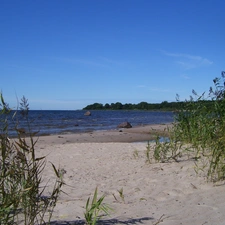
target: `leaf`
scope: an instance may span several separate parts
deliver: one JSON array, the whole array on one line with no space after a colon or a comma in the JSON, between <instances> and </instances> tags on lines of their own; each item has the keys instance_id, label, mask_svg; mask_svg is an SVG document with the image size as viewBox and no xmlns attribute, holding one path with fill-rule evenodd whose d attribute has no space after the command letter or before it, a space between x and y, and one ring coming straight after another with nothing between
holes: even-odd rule
<instances>
[{"instance_id":1,"label":"leaf","mask_svg":"<svg viewBox=\"0 0 225 225\"><path fill-rule=\"evenodd\" d=\"M45 156L37 158L36 157L35 161L39 161L46 158Z\"/></svg>"},{"instance_id":2,"label":"leaf","mask_svg":"<svg viewBox=\"0 0 225 225\"><path fill-rule=\"evenodd\" d=\"M60 175L54 164L50 162L51 163L55 173L58 178L60 178Z\"/></svg>"}]
</instances>

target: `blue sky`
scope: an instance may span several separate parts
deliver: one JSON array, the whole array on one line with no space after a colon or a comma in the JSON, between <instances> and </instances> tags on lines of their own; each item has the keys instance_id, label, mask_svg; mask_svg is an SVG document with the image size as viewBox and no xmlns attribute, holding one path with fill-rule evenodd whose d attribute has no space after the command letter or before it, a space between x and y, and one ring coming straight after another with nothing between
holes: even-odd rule
<instances>
[{"instance_id":1,"label":"blue sky","mask_svg":"<svg viewBox=\"0 0 225 225\"><path fill-rule=\"evenodd\" d=\"M13 107L17 107L17 98L20 99L23 95L28 98L31 109L81 109L87 105L97 102L105 104L114 102L129 103L137 103L144 101L151 103L166 101L175 101L175 96L179 93L181 101L188 98L194 88L200 94L209 89L214 78L220 76L221 71L225 69L225 0L219 0L89 0L46 0L32 1L0 0L0 89L3 93L5 100Z\"/></svg>"}]
</instances>

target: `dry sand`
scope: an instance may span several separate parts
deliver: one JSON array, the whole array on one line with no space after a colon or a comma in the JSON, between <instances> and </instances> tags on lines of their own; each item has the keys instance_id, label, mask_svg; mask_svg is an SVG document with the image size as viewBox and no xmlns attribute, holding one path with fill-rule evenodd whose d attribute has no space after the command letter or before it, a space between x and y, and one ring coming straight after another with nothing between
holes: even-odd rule
<instances>
[{"instance_id":1,"label":"dry sand","mask_svg":"<svg viewBox=\"0 0 225 225\"><path fill-rule=\"evenodd\" d=\"M105 225L114 224L153 224L178 225L201 224L214 225L225 224L225 205L224 201L225 197L225 190L224 185L216 186L212 183L208 183L203 175L196 175L194 168L194 162L191 160L182 160L178 163L146 163L146 151L147 139L143 138L147 133L149 136L149 127L152 131L152 126L133 129L128 129L123 131L97 132L85 134L81 134L41 137L37 144L37 150L39 155L47 155L47 164L44 175L44 183L54 178L54 174L49 162L51 162L65 171L64 178L66 184L63 188L67 195L61 194L53 216L54 224L84 224L84 208L88 197L92 196L96 187L98 187L99 195L106 194L105 202L110 205L113 209L110 216L104 217L101 222ZM121 198L118 192L123 187L124 201ZM166 126L156 127L153 128L161 130Z\"/></svg>"}]
</instances>

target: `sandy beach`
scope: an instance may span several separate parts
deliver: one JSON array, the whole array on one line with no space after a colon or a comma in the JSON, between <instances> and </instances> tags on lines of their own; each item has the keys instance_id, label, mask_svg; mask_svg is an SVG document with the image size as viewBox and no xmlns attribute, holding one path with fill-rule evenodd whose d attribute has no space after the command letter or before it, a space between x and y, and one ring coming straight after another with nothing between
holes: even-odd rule
<instances>
[{"instance_id":1,"label":"sandy beach","mask_svg":"<svg viewBox=\"0 0 225 225\"><path fill-rule=\"evenodd\" d=\"M150 164L146 162L146 150L147 142L152 133L158 131L162 132L168 125L156 125L113 131L105 131L89 133L54 136L40 136L36 147L38 155L47 155L47 162L43 177L50 187L54 174L50 162L54 163L58 167L64 171L64 180L66 184L62 189L66 194L61 194L52 219L52 224L64 225L65 224L84 224L84 217L85 205L88 197L92 196L96 187L98 187L99 197L104 194L106 203L113 209L108 217L103 217L100 222L105 225L114 224L155 224L176 225L180 224L184 225L195 224L225 224L224 203L225 195L224 184L216 185L207 181L204 174L196 174L194 170L194 161L181 158L180 162L164 163L154 163ZM118 190L123 190L124 199L120 197Z\"/></svg>"},{"instance_id":2,"label":"sandy beach","mask_svg":"<svg viewBox=\"0 0 225 225\"><path fill-rule=\"evenodd\" d=\"M129 129L125 128L110 130L102 131L98 131L82 133L67 134L59 135L44 136L40 136L39 141L39 143L44 142L44 143L53 144L77 143L103 143L118 142L122 143L122 142L126 143L146 141L150 140L154 140L156 137L156 135L162 136L166 136L167 130L173 125L171 124L161 124L157 125L148 125L129 128Z\"/></svg>"}]
</instances>

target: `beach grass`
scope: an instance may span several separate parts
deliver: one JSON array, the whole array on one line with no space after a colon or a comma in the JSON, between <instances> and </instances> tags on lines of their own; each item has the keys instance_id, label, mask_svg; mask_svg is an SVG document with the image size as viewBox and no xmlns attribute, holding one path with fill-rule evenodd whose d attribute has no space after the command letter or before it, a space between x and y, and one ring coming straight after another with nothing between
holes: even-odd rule
<instances>
[{"instance_id":1,"label":"beach grass","mask_svg":"<svg viewBox=\"0 0 225 225\"><path fill-rule=\"evenodd\" d=\"M104 203L105 195L102 195L98 200L98 188L96 187L92 200L91 201L90 197L89 197L86 203L85 211L84 215L86 222L87 225L95 225L103 216L108 215L109 215L109 211L112 210L108 205Z\"/></svg>"},{"instance_id":2,"label":"beach grass","mask_svg":"<svg viewBox=\"0 0 225 225\"><path fill-rule=\"evenodd\" d=\"M193 89L191 98L187 101L183 108L176 113L175 122L171 128L169 134L169 142L160 143L156 138L156 146L154 150L154 159L157 161L164 162L172 160L178 161L179 157L183 154L191 155L194 160L195 158L196 171L206 171L206 175L208 179L214 182L225 179L225 125L225 88L224 84L225 78L225 72L222 72L222 77L213 79L214 87L210 87L208 95L204 94L198 95ZM210 104L206 104L209 102L210 100Z\"/></svg>"},{"instance_id":3,"label":"beach grass","mask_svg":"<svg viewBox=\"0 0 225 225\"><path fill-rule=\"evenodd\" d=\"M62 175L59 170L52 164L53 169L55 173L55 182L51 190L48 195L45 195L45 190L47 186L42 184L42 174L46 164L45 156L37 157L35 148L37 141L34 136L35 135L30 128L30 124L28 115L29 113L29 105L27 100L24 96L21 100L19 109L12 115L11 110L1 94L0 96L1 100L1 126L0 144L1 142L0 151L0 225L21 224L29 225L38 224L44 224L49 223L56 203L61 192L61 188L64 183ZM14 128L17 133L17 138L13 140L10 140L8 134L8 120L14 121ZM19 122L17 119L17 113L20 113L26 119L27 123L26 129L19 129Z\"/></svg>"}]
</instances>

